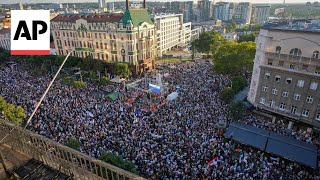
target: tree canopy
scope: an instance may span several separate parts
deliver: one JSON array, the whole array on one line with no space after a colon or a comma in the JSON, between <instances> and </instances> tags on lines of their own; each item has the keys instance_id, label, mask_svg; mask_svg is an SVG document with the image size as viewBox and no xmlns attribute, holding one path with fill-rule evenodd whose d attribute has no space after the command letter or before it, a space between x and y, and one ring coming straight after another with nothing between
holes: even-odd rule
<instances>
[{"instance_id":1,"label":"tree canopy","mask_svg":"<svg viewBox=\"0 0 320 180\"><path fill-rule=\"evenodd\" d=\"M112 71L112 74L119 76L127 76L131 75L131 72L128 66L128 64L124 63L116 63L116 65L115 63Z\"/></svg>"},{"instance_id":2,"label":"tree canopy","mask_svg":"<svg viewBox=\"0 0 320 180\"><path fill-rule=\"evenodd\" d=\"M250 42L255 42L255 40L257 33L253 32L254 33L244 34L240 36L238 41L239 43L242 42L247 42L252 41Z\"/></svg>"},{"instance_id":3,"label":"tree canopy","mask_svg":"<svg viewBox=\"0 0 320 180\"><path fill-rule=\"evenodd\" d=\"M244 42L240 43L229 41L228 42L223 44L219 47L218 51L216 51L213 57L214 61L213 70L218 73L225 74L230 74L235 75L244 73L246 71L250 71L252 70L254 55L255 57L255 43L253 42Z\"/></svg>"},{"instance_id":4,"label":"tree canopy","mask_svg":"<svg viewBox=\"0 0 320 180\"><path fill-rule=\"evenodd\" d=\"M126 170L135 174L139 174L138 173L134 164L130 161L125 160L120 156L117 155L113 153L107 152L109 153L104 153L98 158L101 160L105 162L109 163L122 169Z\"/></svg>"},{"instance_id":5,"label":"tree canopy","mask_svg":"<svg viewBox=\"0 0 320 180\"><path fill-rule=\"evenodd\" d=\"M64 144L69 147L76 150L80 151L80 141L77 139L73 137L71 137L67 139Z\"/></svg>"},{"instance_id":6,"label":"tree canopy","mask_svg":"<svg viewBox=\"0 0 320 180\"><path fill-rule=\"evenodd\" d=\"M219 46L227 41L220 33L212 31L208 31L210 32L205 32L201 34L200 34L199 38L194 41L193 44L195 48L198 52L207 54L208 55L212 53L214 54L217 50Z\"/></svg>"}]
</instances>

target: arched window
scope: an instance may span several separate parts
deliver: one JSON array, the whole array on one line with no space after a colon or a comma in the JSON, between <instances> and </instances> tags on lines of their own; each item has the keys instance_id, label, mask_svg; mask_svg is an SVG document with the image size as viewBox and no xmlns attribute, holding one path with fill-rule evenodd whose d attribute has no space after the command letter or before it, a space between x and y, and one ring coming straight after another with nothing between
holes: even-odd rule
<instances>
[{"instance_id":1,"label":"arched window","mask_svg":"<svg viewBox=\"0 0 320 180\"><path fill-rule=\"evenodd\" d=\"M290 51L290 55L299 56L301 56L302 53L300 49L296 48L295 48Z\"/></svg>"},{"instance_id":2,"label":"arched window","mask_svg":"<svg viewBox=\"0 0 320 180\"><path fill-rule=\"evenodd\" d=\"M281 50L281 48L282 47L278 46L276 48L276 53L280 54Z\"/></svg>"},{"instance_id":3,"label":"arched window","mask_svg":"<svg viewBox=\"0 0 320 180\"><path fill-rule=\"evenodd\" d=\"M318 52L317 50L313 52L313 58L319 58L319 50Z\"/></svg>"}]
</instances>

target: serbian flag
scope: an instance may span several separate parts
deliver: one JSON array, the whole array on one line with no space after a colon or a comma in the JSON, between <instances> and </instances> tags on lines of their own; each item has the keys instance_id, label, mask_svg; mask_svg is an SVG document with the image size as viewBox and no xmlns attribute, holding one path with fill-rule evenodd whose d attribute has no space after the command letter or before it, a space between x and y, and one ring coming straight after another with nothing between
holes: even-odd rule
<instances>
[{"instance_id":1,"label":"serbian flag","mask_svg":"<svg viewBox=\"0 0 320 180\"><path fill-rule=\"evenodd\" d=\"M219 161L220 163L220 160L218 156L214 158L209 162L208 161L208 166L216 165Z\"/></svg>"}]
</instances>

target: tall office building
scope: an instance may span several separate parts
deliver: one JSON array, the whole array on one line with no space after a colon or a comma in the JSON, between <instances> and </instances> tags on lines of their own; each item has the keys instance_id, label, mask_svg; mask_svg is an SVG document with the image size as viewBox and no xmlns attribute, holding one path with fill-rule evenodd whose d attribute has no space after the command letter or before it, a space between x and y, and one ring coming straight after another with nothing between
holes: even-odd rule
<instances>
[{"instance_id":1,"label":"tall office building","mask_svg":"<svg viewBox=\"0 0 320 180\"><path fill-rule=\"evenodd\" d=\"M106 7L106 1L104 0L98 0L99 8L102 9Z\"/></svg>"},{"instance_id":2,"label":"tall office building","mask_svg":"<svg viewBox=\"0 0 320 180\"><path fill-rule=\"evenodd\" d=\"M252 77L248 99L254 106L264 110L279 117L290 119L289 128L295 122L301 122L320 127L320 63L320 41L319 37L320 33L320 26L316 24L307 24L299 25L291 24L293 25L280 26L265 28L261 29L256 41L257 46Z\"/></svg>"},{"instance_id":3,"label":"tall office building","mask_svg":"<svg viewBox=\"0 0 320 180\"><path fill-rule=\"evenodd\" d=\"M209 0L199 0L197 3L197 21L200 22L207 21L209 20L211 16L209 15L212 15L212 9L213 3Z\"/></svg>"},{"instance_id":4,"label":"tall office building","mask_svg":"<svg viewBox=\"0 0 320 180\"><path fill-rule=\"evenodd\" d=\"M178 1L177 1L170 2L166 2L165 6L169 9L176 14L183 14L183 18L184 22L189 22L193 20L194 19L193 12L193 1L182 1L184 2Z\"/></svg>"},{"instance_id":5,"label":"tall office building","mask_svg":"<svg viewBox=\"0 0 320 180\"><path fill-rule=\"evenodd\" d=\"M236 23L245 24L250 24L252 9L252 4L249 2L241 2L236 5L234 19Z\"/></svg>"},{"instance_id":6,"label":"tall office building","mask_svg":"<svg viewBox=\"0 0 320 180\"><path fill-rule=\"evenodd\" d=\"M157 55L161 57L163 55L174 48L180 47L184 47L188 46L191 42L191 22L185 23L183 23L183 14L167 14L169 15L165 15L155 16L154 19L156 24L157 44Z\"/></svg>"},{"instance_id":7,"label":"tall office building","mask_svg":"<svg viewBox=\"0 0 320 180\"><path fill-rule=\"evenodd\" d=\"M270 6L268 5L255 5L257 6L253 6L252 9L251 23L259 23L263 24L268 21L270 14Z\"/></svg>"},{"instance_id":8,"label":"tall office building","mask_svg":"<svg viewBox=\"0 0 320 180\"><path fill-rule=\"evenodd\" d=\"M128 0L126 2L126 10L124 13L90 14L59 15L51 20L51 28L57 55L66 55L71 50L73 56L84 58L89 56L93 58L111 62L127 62L132 64L136 67L135 72L139 74L154 67L154 59L156 50L155 29L154 23L151 18L145 7L145 0L143 4L143 8L137 9L129 9L129 4Z\"/></svg>"},{"instance_id":9,"label":"tall office building","mask_svg":"<svg viewBox=\"0 0 320 180\"><path fill-rule=\"evenodd\" d=\"M234 15L235 11L236 4L234 3L223 2L219 2L214 5L214 18L217 20L228 21L232 20Z\"/></svg>"}]
</instances>

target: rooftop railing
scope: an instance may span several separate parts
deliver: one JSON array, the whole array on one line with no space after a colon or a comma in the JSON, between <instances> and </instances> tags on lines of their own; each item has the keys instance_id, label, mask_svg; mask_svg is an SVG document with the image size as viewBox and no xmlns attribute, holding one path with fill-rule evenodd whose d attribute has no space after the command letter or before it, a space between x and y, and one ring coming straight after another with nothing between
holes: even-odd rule
<instances>
[{"instance_id":1,"label":"rooftop railing","mask_svg":"<svg viewBox=\"0 0 320 180\"><path fill-rule=\"evenodd\" d=\"M127 171L114 166L91 157L80 152L60 144L47 138L29 131L23 129L18 127L13 131L15 132L9 134L9 136L5 139L4 143L12 148L21 152L25 155L40 161L52 168L57 170L69 176L75 177L73 179L96 180L102 179L119 180L140 180L145 179ZM8 122L0 119L0 138L2 139L9 131L15 127L15 125Z\"/></svg>"}]
</instances>

